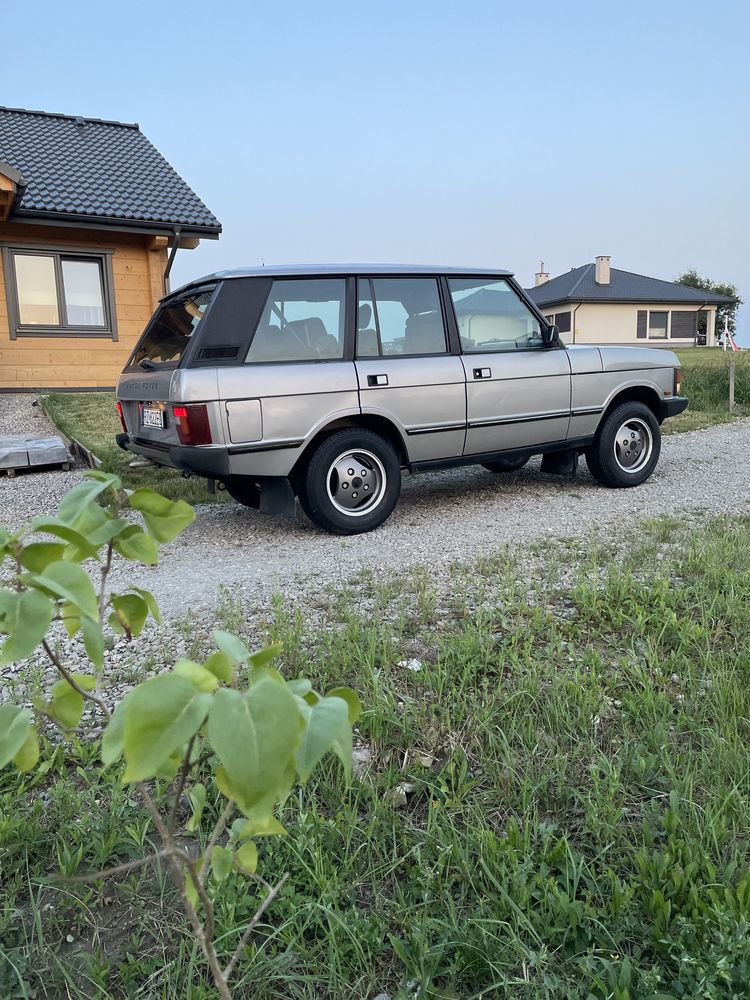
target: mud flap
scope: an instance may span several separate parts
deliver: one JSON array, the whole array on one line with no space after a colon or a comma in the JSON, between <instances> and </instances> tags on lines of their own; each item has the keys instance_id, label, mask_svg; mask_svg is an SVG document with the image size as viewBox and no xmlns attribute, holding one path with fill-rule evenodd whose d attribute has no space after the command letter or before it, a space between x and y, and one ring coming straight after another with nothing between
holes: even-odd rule
<instances>
[{"instance_id":1,"label":"mud flap","mask_svg":"<svg viewBox=\"0 0 750 1000\"><path fill-rule=\"evenodd\" d=\"M564 450L566 451L551 452L543 455L541 466L541 472L552 475L574 478L577 470L579 456L577 450Z\"/></svg>"},{"instance_id":2,"label":"mud flap","mask_svg":"<svg viewBox=\"0 0 750 1000\"><path fill-rule=\"evenodd\" d=\"M296 504L294 492L288 479L277 477L257 480L260 486L259 508L261 512L267 514L294 517L296 512Z\"/></svg>"}]
</instances>

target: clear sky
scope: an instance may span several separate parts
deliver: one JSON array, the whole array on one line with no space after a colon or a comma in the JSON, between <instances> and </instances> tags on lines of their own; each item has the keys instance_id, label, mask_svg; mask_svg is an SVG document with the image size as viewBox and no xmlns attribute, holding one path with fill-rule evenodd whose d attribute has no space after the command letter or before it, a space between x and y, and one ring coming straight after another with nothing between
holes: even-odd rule
<instances>
[{"instance_id":1,"label":"clear sky","mask_svg":"<svg viewBox=\"0 0 750 1000\"><path fill-rule=\"evenodd\" d=\"M680 0L481 2L232 2L24 3L2 0L1 104L137 122L225 225L221 240L177 255L175 282L220 268L259 263L359 260L508 266L529 286L542 258L552 275L610 253L613 266L671 280L689 265L717 280L732 281L750 303L750 2L746 0ZM739 318L741 338L750 346L750 304Z\"/></svg>"}]
</instances>

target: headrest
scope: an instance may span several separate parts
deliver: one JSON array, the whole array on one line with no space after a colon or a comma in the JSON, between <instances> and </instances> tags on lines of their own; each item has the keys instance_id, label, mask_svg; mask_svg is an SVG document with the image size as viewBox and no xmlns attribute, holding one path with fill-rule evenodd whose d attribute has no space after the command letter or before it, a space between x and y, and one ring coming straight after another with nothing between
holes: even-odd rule
<instances>
[{"instance_id":1,"label":"headrest","mask_svg":"<svg viewBox=\"0 0 750 1000\"><path fill-rule=\"evenodd\" d=\"M370 304L366 303L362 303L359 307L358 312L358 317L357 326L358 330L363 330L368 328L370 324L372 316L372 308Z\"/></svg>"}]
</instances>

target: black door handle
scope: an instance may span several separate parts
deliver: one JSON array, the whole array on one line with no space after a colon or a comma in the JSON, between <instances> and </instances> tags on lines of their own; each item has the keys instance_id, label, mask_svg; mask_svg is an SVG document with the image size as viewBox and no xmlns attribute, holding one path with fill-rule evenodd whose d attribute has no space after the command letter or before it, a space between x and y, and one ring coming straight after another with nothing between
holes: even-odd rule
<instances>
[{"instance_id":1,"label":"black door handle","mask_svg":"<svg viewBox=\"0 0 750 1000\"><path fill-rule=\"evenodd\" d=\"M473 375L474 379L487 379L491 378L492 373L490 368L473 368Z\"/></svg>"},{"instance_id":2,"label":"black door handle","mask_svg":"<svg viewBox=\"0 0 750 1000\"><path fill-rule=\"evenodd\" d=\"M387 374L371 374L367 376L368 386L373 387L387 386L389 382Z\"/></svg>"}]
</instances>

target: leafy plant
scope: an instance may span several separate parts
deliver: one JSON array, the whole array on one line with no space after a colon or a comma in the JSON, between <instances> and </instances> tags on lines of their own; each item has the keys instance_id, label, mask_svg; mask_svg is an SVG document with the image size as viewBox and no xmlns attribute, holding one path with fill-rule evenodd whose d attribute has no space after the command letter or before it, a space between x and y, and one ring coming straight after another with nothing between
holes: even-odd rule
<instances>
[{"instance_id":1,"label":"leafy plant","mask_svg":"<svg viewBox=\"0 0 750 1000\"><path fill-rule=\"evenodd\" d=\"M352 725L361 709L355 692L340 687L321 697L304 677L287 682L271 664L282 647L276 645L252 653L236 635L218 630L213 633L216 649L202 662L182 658L166 673L147 679L127 693L111 715L106 696L105 633L107 628L130 639L140 634L149 619L159 620L158 604L151 593L134 585L119 593L108 591L107 583L115 556L150 566L158 561L158 547L174 539L195 517L184 501L171 501L148 489L126 490L116 476L96 470L62 499L57 517L36 518L14 534L0 529L0 560L14 564L7 586L0 591L0 665L28 658L41 647L60 675L45 698L37 698L32 706L0 705L0 768L12 763L21 773L33 770L40 756L39 730L51 723L68 738L89 721L105 724L100 743L104 766L121 768L123 785L135 785L162 843L157 852L81 878L96 881L164 858L176 885L187 917L222 997L231 998L229 981L258 923L288 877L271 886L257 874L257 838L286 834L273 811L286 800L296 780L305 781L329 750L337 755L348 775L352 757ZM226 963L221 963L214 937L212 890L233 872L258 882L267 892ZM209 759L224 806L200 850L178 833L181 803L186 796L192 809L184 834L200 834L207 797L206 786L194 778L199 761ZM50 636L62 625L70 638L80 634L90 665L84 673L69 669ZM76 869L76 859L62 859L63 869Z\"/></svg>"}]
</instances>

